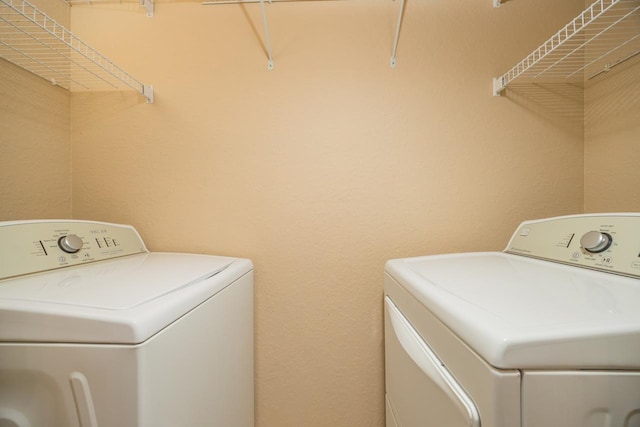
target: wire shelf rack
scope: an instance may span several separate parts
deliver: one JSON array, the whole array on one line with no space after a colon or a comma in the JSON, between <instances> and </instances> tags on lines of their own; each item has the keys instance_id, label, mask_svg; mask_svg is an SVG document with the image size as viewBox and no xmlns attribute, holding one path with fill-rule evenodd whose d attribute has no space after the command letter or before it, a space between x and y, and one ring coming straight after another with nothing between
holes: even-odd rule
<instances>
[{"instance_id":1,"label":"wire shelf rack","mask_svg":"<svg viewBox=\"0 0 640 427\"><path fill-rule=\"evenodd\" d=\"M26 0L0 0L0 57L41 77L56 85L71 91L89 91L133 89L145 97L149 103L153 102L153 87L146 85L118 66Z\"/></svg>"},{"instance_id":2,"label":"wire shelf rack","mask_svg":"<svg viewBox=\"0 0 640 427\"><path fill-rule=\"evenodd\" d=\"M640 53L640 0L597 0L577 17L502 76L495 78L493 82L494 95L498 95L512 82L526 83L540 79L547 81L572 81L583 82L585 78L590 79L605 72Z\"/></svg>"}]
</instances>

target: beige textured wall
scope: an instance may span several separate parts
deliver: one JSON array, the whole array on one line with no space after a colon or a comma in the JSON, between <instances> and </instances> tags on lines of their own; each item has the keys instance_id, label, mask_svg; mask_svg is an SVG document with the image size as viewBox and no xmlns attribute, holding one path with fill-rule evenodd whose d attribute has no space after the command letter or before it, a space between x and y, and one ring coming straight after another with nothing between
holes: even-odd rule
<instances>
[{"instance_id":1,"label":"beige textured wall","mask_svg":"<svg viewBox=\"0 0 640 427\"><path fill-rule=\"evenodd\" d=\"M537 103L534 90L515 90L498 99L491 95L491 78L506 70L581 10L582 1L509 2L495 10L489 1L408 1L399 47L397 70L388 66L399 2L371 0L363 1L276 3L267 6L276 70L267 72L259 5L204 6L194 2L156 2L156 17L149 19L134 6L73 7L73 30L128 70L156 87L156 104L146 105L141 97L130 93L72 95L74 217L135 224L154 251L189 251L250 257L256 268L256 375L257 425L261 427L372 427L384 425L383 391L382 278L385 259L449 251L502 249L515 225L524 219L582 211L583 197L583 128L556 116L552 106Z\"/></svg>"},{"instance_id":2,"label":"beige textured wall","mask_svg":"<svg viewBox=\"0 0 640 427\"><path fill-rule=\"evenodd\" d=\"M585 211L590 212L611 212L640 211L640 55L619 65L607 73L590 81L586 89L585 120Z\"/></svg>"},{"instance_id":3,"label":"beige textured wall","mask_svg":"<svg viewBox=\"0 0 640 427\"><path fill-rule=\"evenodd\" d=\"M47 218L67 218L71 216L71 141L70 118L70 97L68 92L0 58L0 221L20 219ZM61 1L49 2L36 1L35 4L60 23L68 26L70 21L70 10Z\"/></svg>"}]
</instances>

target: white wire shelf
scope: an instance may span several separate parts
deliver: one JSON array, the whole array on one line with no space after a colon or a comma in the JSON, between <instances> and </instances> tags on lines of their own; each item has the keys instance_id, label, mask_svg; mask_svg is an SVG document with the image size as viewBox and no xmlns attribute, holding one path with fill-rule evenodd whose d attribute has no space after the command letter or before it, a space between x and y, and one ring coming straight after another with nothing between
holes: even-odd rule
<instances>
[{"instance_id":1,"label":"white wire shelf","mask_svg":"<svg viewBox=\"0 0 640 427\"><path fill-rule=\"evenodd\" d=\"M587 9L505 74L493 80L494 95L498 95L512 82L525 83L538 80L551 81L569 81L582 82L605 72L640 53L640 0L597 0Z\"/></svg>"},{"instance_id":2,"label":"white wire shelf","mask_svg":"<svg viewBox=\"0 0 640 427\"><path fill-rule=\"evenodd\" d=\"M89 91L133 89L145 97L149 103L153 103L153 87L138 80L78 38L64 27L25 0L0 0L0 57L41 77L56 85L71 91Z\"/></svg>"}]
</instances>

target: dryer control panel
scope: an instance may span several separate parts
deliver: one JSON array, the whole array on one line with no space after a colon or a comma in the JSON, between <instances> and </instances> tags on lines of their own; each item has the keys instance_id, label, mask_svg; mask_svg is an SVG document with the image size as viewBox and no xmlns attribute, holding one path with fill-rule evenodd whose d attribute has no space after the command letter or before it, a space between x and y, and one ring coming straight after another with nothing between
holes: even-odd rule
<instances>
[{"instance_id":1,"label":"dryer control panel","mask_svg":"<svg viewBox=\"0 0 640 427\"><path fill-rule=\"evenodd\" d=\"M513 235L505 251L512 254L527 256L603 271L640 278L640 213L625 213L623 214L588 214L559 217L523 222Z\"/></svg>"},{"instance_id":2,"label":"dryer control panel","mask_svg":"<svg viewBox=\"0 0 640 427\"><path fill-rule=\"evenodd\" d=\"M31 221L20 221L0 222L0 280L11 277L40 272L135 254L148 252L139 234L132 226L90 221L60 220L35 220Z\"/></svg>"}]
</instances>

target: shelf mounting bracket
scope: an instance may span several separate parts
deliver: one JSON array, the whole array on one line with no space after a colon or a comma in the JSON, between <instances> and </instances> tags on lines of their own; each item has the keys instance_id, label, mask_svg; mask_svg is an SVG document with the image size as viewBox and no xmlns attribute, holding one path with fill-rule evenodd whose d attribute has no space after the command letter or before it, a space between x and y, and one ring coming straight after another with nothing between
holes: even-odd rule
<instances>
[{"instance_id":1,"label":"shelf mounting bracket","mask_svg":"<svg viewBox=\"0 0 640 427\"><path fill-rule=\"evenodd\" d=\"M143 85L142 94L144 96L147 98L147 103L153 103L154 101L153 85Z\"/></svg>"},{"instance_id":2,"label":"shelf mounting bracket","mask_svg":"<svg viewBox=\"0 0 640 427\"><path fill-rule=\"evenodd\" d=\"M147 17L153 17L154 13L154 1L152 0L140 0L140 5L146 9L147 13Z\"/></svg>"},{"instance_id":3,"label":"shelf mounting bracket","mask_svg":"<svg viewBox=\"0 0 640 427\"><path fill-rule=\"evenodd\" d=\"M395 68L397 64L396 59L397 48L398 44L400 31L403 18L405 2L407 0L400 0L400 7L394 42L390 63L391 68Z\"/></svg>"},{"instance_id":4,"label":"shelf mounting bracket","mask_svg":"<svg viewBox=\"0 0 640 427\"><path fill-rule=\"evenodd\" d=\"M505 89L505 86L503 82L503 77L493 78L493 95L496 96L500 96L501 92Z\"/></svg>"},{"instance_id":5,"label":"shelf mounting bracket","mask_svg":"<svg viewBox=\"0 0 640 427\"><path fill-rule=\"evenodd\" d=\"M269 71L273 70L274 66L269 34L268 25L264 0L260 0L263 18L263 24L265 35L265 42L267 50L268 58L268 65L267 67ZM271 0L268 1L271 3Z\"/></svg>"}]
</instances>

